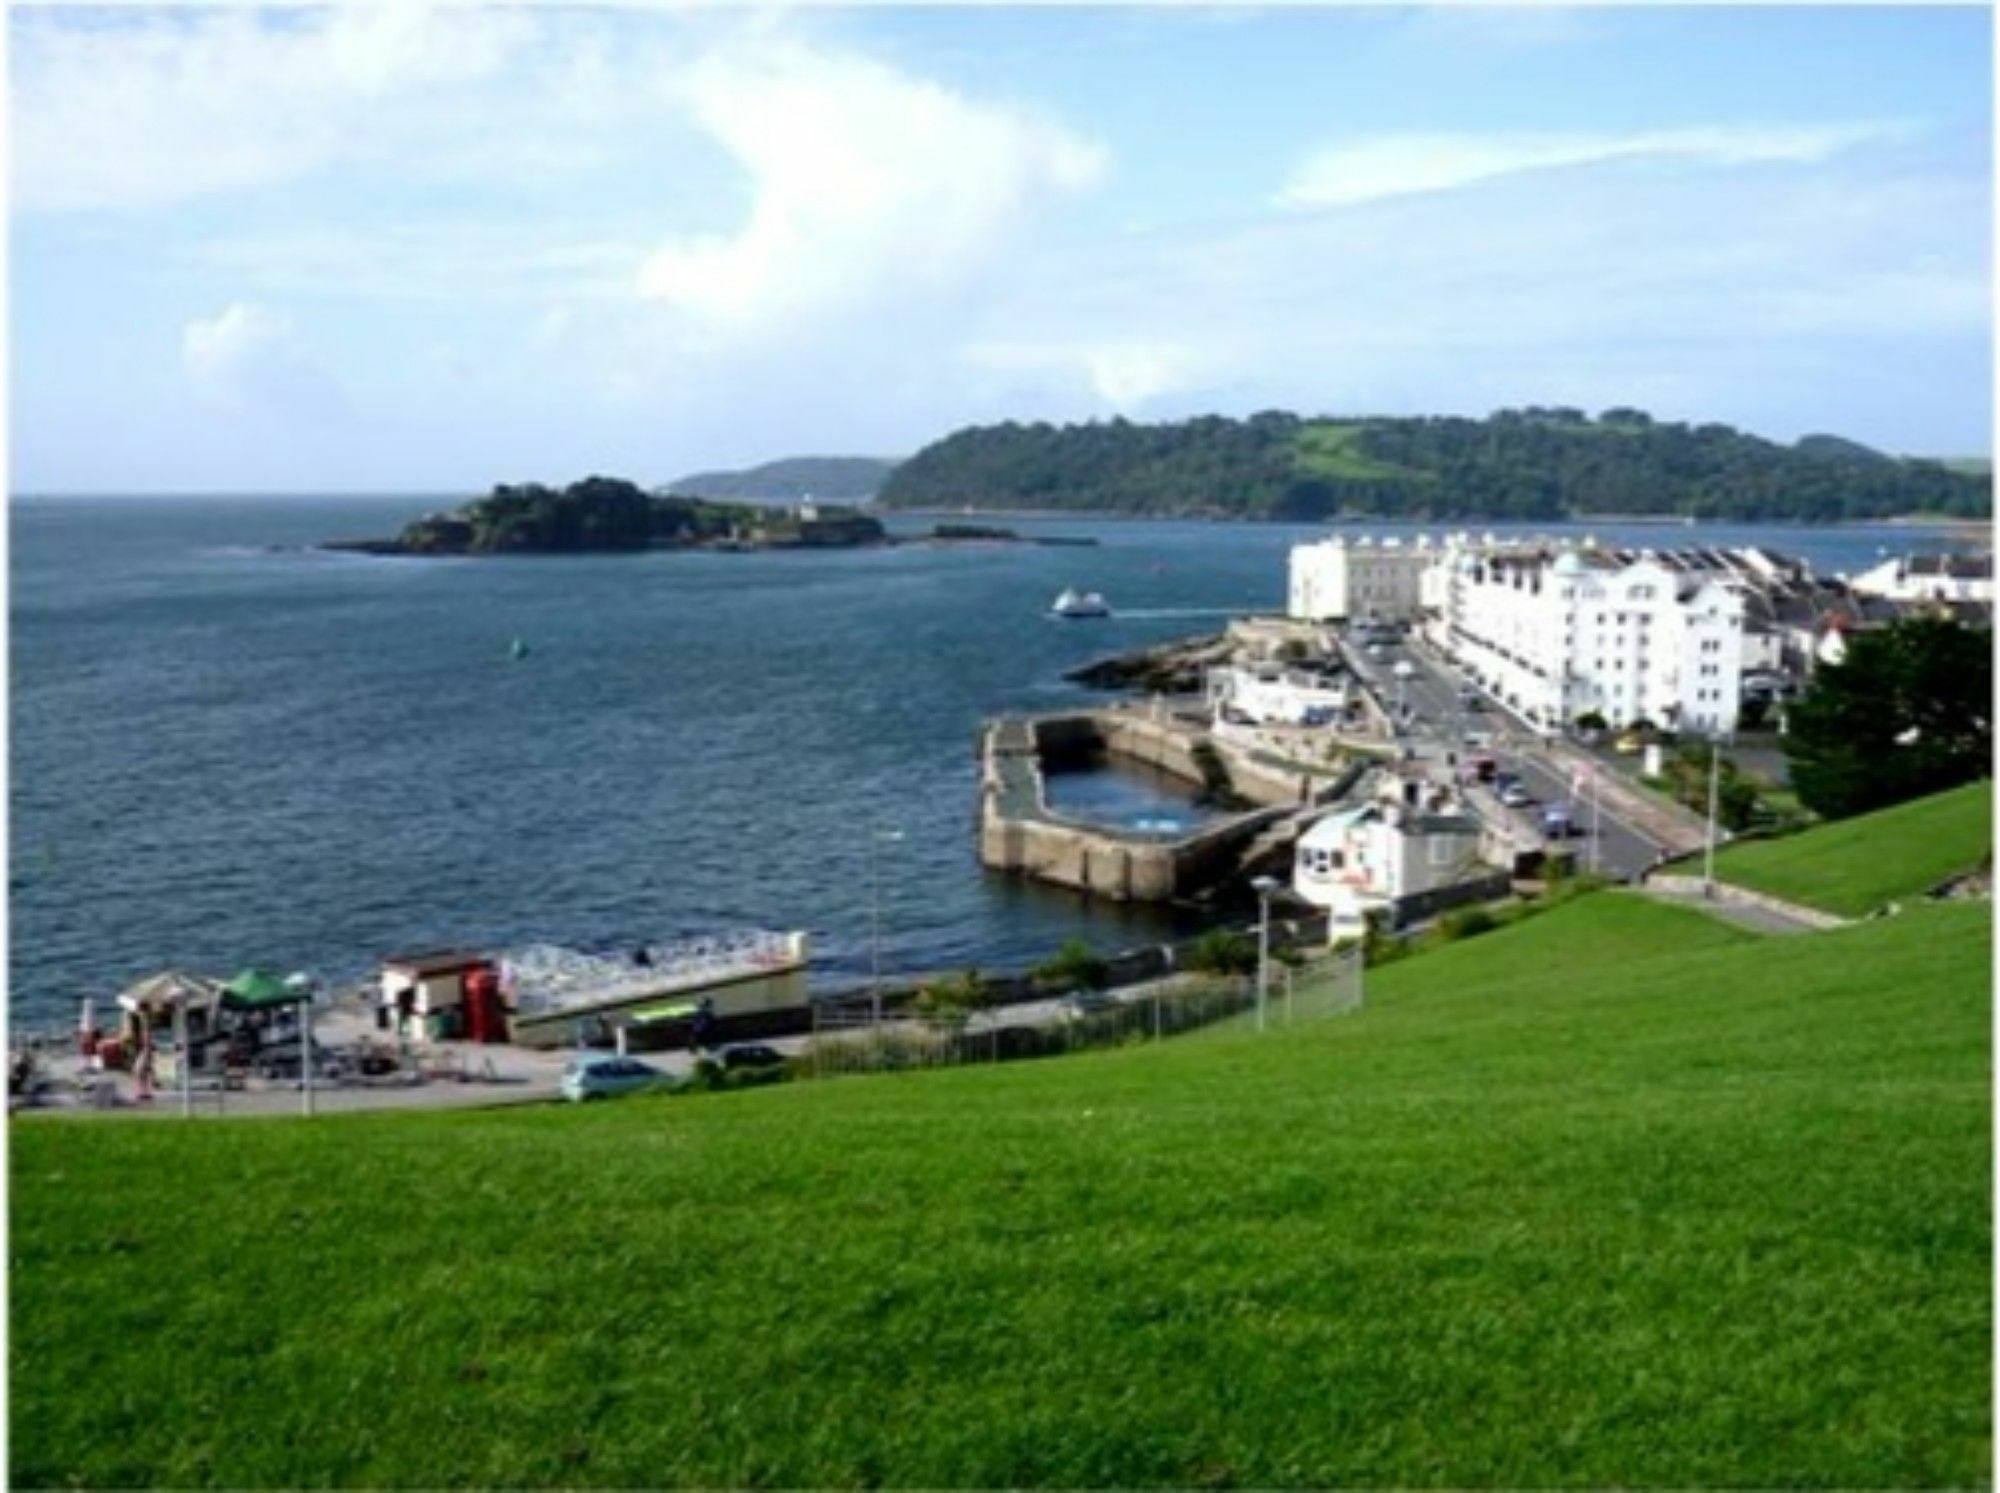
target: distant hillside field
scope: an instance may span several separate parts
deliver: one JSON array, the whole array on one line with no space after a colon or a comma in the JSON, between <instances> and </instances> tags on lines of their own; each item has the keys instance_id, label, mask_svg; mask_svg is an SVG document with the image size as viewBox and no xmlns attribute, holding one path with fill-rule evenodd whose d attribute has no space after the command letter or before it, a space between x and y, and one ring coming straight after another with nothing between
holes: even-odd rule
<instances>
[{"instance_id":1,"label":"distant hillside field","mask_svg":"<svg viewBox=\"0 0 2000 1493\"><path fill-rule=\"evenodd\" d=\"M1929 905L1836 932L1764 941L1695 912L1599 893L1509 928L1372 971L1363 1012L1287 1031L1226 1030L1084 1057L568 1109L239 1122L17 1120L11 1146L10 1472L16 1486L1640 1486L1909 1487L1987 1484L1991 1475L1990 907Z\"/></svg>"},{"instance_id":2,"label":"distant hillside field","mask_svg":"<svg viewBox=\"0 0 2000 1493\"><path fill-rule=\"evenodd\" d=\"M1747 842L1718 851L1714 874L1720 880L1846 916L1861 916L1894 899L1918 897L1950 877L1990 860L1992 852L1993 792L1990 779L1946 792L1772 840Z\"/></svg>"},{"instance_id":3,"label":"distant hillside field","mask_svg":"<svg viewBox=\"0 0 2000 1493\"><path fill-rule=\"evenodd\" d=\"M1943 463L1900 459L1832 435L1811 435L1788 447L1721 425L1660 422L1635 409L1612 409L1594 417L1574 409L1530 407L1477 420L1451 417L1308 418L1272 411L1238 421L1214 416L1155 426L1113 421L1069 426L1009 423L960 430L924 448L891 471L878 498L887 507L1081 511L1316 521L1339 517L1558 519L1575 515L1672 514L1710 520L1837 521L1920 513L1972 517L1992 512L1990 475L1950 470Z\"/></svg>"},{"instance_id":4,"label":"distant hillside field","mask_svg":"<svg viewBox=\"0 0 2000 1493\"><path fill-rule=\"evenodd\" d=\"M796 503L808 497L836 503L857 503L873 498L897 462L887 459L864 457L800 457L774 461L743 470L703 472L683 477L667 486L675 494L725 501Z\"/></svg>"}]
</instances>

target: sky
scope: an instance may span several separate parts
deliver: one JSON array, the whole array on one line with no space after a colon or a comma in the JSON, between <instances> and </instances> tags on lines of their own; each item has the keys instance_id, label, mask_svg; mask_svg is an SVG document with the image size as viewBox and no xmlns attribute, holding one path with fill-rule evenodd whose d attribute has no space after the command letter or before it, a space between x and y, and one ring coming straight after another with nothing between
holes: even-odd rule
<instances>
[{"instance_id":1,"label":"sky","mask_svg":"<svg viewBox=\"0 0 2000 1493\"><path fill-rule=\"evenodd\" d=\"M603 473L660 485L688 472L802 454L904 455L966 423L1253 414L1479 414L1518 404L1637 405L1662 418L1726 422L1782 441L1826 431L1906 454L1991 452L1991 19L1985 8L790 7L389 5L312 8L9 7L9 468L15 492L460 492Z\"/></svg>"}]
</instances>

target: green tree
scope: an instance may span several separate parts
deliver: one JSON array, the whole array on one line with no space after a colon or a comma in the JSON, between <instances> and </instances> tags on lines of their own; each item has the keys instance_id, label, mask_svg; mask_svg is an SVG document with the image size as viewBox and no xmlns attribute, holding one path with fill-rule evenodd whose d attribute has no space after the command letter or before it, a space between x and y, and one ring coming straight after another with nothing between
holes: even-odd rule
<instances>
[{"instance_id":1,"label":"green tree","mask_svg":"<svg viewBox=\"0 0 2000 1493\"><path fill-rule=\"evenodd\" d=\"M922 985L912 1003L914 1012L924 1020L940 1026L961 1027L975 1014L990 1003L991 993L978 969L968 969L959 974L945 976Z\"/></svg>"},{"instance_id":2,"label":"green tree","mask_svg":"<svg viewBox=\"0 0 2000 1493\"><path fill-rule=\"evenodd\" d=\"M1784 741L1791 778L1802 805L1828 818L1850 816L1943 790L1989 774L1991 767L1992 634L1948 619L1924 616L1905 619L1881 630L1853 635L1841 662L1820 666L1806 694L1790 709Z\"/></svg>"},{"instance_id":3,"label":"green tree","mask_svg":"<svg viewBox=\"0 0 2000 1493\"><path fill-rule=\"evenodd\" d=\"M1743 774L1735 760L1723 756L1716 765L1716 806L1718 823L1734 833L1748 828L1756 818L1759 802L1756 784ZM1707 814L1712 754L1707 746L1687 745L1664 765L1664 779L1674 799L1703 815Z\"/></svg>"}]
</instances>

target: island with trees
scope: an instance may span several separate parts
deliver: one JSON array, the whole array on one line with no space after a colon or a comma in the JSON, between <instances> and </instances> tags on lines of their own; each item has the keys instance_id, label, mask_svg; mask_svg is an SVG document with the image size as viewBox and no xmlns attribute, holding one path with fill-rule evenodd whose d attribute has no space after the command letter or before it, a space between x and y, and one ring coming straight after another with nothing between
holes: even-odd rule
<instances>
[{"instance_id":1,"label":"island with trees","mask_svg":"<svg viewBox=\"0 0 2000 1493\"><path fill-rule=\"evenodd\" d=\"M330 541L322 548L367 554L422 557L626 552L668 549L734 551L846 549L907 544L1094 544L1092 539L1028 536L992 526L940 523L925 533L890 534L878 519L855 509L807 501L783 507L715 501L671 492L649 493L628 480L594 476L557 490L537 483L496 486L490 494L449 511L427 515L407 524L395 538Z\"/></svg>"},{"instance_id":2,"label":"island with trees","mask_svg":"<svg viewBox=\"0 0 2000 1493\"><path fill-rule=\"evenodd\" d=\"M849 509L802 505L791 510L716 502L669 493L649 493L627 480L593 476L557 490L538 483L496 486L489 495L447 512L430 514L411 522L394 539L333 542L327 548L378 554L437 556L614 552L670 548L847 548L885 542L885 532L879 521Z\"/></svg>"},{"instance_id":3,"label":"island with trees","mask_svg":"<svg viewBox=\"0 0 2000 1493\"><path fill-rule=\"evenodd\" d=\"M1121 419L1067 426L1013 422L962 429L927 446L889 471L876 499L881 508L962 512L1097 512L1134 515L1316 521L1346 518L1544 520L1591 517L1669 516L1693 520L1831 522L1921 514L1980 519L1992 513L1991 475L1935 461L1898 458L1832 435L1811 435L1787 446L1723 425L1659 421L1635 408L1612 408L1593 416L1576 408L1540 406L1500 411L1484 419L1449 417L1310 418L1274 410L1239 420L1210 416L1172 423L1138 424Z\"/></svg>"}]
</instances>

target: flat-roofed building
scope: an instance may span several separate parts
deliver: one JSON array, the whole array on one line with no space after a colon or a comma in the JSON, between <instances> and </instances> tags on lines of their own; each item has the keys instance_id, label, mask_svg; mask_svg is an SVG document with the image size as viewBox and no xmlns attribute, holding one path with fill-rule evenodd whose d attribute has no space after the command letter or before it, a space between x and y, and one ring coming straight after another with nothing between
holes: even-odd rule
<instances>
[{"instance_id":1,"label":"flat-roofed building","mask_svg":"<svg viewBox=\"0 0 2000 1493\"><path fill-rule=\"evenodd\" d=\"M1292 547L1289 565L1288 612L1292 618L1313 621L1410 620L1416 617L1422 604L1422 577L1435 556L1426 537L1409 544L1394 538L1336 536L1325 540Z\"/></svg>"}]
</instances>

